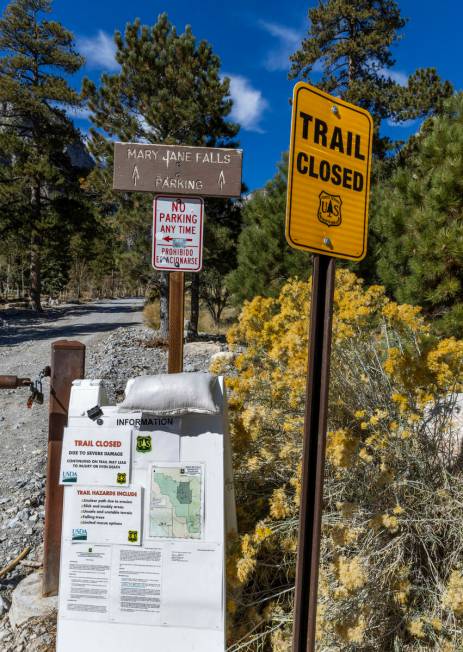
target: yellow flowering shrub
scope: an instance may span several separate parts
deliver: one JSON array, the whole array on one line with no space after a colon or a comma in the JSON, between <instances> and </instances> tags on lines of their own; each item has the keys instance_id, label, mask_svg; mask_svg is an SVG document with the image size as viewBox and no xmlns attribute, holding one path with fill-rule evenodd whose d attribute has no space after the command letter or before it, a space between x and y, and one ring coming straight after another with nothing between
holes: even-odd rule
<instances>
[{"instance_id":1,"label":"yellow flowering shrub","mask_svg":"<svg viewBox=\"0 0 463 652\"><path fill-rule=\"evenodd\" d=\"M333 342L317 626L317 649L321 652L391 650L463 650L463 542L463 493L461 440L455 406L462 391L463 341L435 339L418 308L391 302L379 286L366 287L352 272L338 270L333 321ZM308 316L310 308L310 284L294 279L286 284L277 298L256 298L244 306L238 323L229 330L228 341L234 354L215 364L214 371L226 374L230 408L240 539L233 547L227 565L230 584L234 589L230 619L230 651L290 652L301 477L302 436L306 385Z\"/></svg>"},{"instance_id":2,"label":"yellow flowering shrub","mask_svg":"<svg viewBox=\"0 0 463 652\"><path fill-rule=\"evenodd\" d=\"M443 606L449 609L458 617L463 617L463 576L461 572L454 569L450 575L446 589L443 598Z\"/></svg>"}]
</instances>

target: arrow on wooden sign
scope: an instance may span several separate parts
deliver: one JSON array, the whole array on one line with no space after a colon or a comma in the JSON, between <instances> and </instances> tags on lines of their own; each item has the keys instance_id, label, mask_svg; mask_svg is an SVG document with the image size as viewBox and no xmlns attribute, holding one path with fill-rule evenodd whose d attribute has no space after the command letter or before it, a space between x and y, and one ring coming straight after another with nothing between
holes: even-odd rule
<instances>
[{"instance_id":1,"label":"arrow on wooden sign","mask_svg":"<svg viewBox=\"0 0 463 652\"><path fill-rule=\"evenodd\" d=\"M219 181L218 182L221 189L222 190L226 182L225 181L224 171L222 170L220 173L219 177Z\"/></svg>"}]
</instances>

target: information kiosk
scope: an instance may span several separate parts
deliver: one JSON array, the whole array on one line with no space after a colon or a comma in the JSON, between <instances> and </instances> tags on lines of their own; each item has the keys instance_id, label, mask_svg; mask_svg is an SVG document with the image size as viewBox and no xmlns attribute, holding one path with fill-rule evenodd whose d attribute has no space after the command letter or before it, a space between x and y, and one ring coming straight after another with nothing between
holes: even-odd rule
<instances>
[{"instance_id":1,"label":"information kiosk","mask_svg":"<svg viewBox=\"0 0 463 652\"><path fill-rule=\"evenodd\" d=\"M225 551L227 533L236 529L235 506L226 403L222 378L217 378L212 391L217 414L193 413L168 415L167 405L157 413L121 410L121 406L108 406L103 382L96 380L75 380L71 394L68 425L65 431L60 479L65 488L60 575L57 652L126 652L131 649L146 652L223 652L225 648ZM163 377L163 382L177 391L176 374ZM187 382L196 383L199 374L191 373Z\"/></svg>"}]
</instances>

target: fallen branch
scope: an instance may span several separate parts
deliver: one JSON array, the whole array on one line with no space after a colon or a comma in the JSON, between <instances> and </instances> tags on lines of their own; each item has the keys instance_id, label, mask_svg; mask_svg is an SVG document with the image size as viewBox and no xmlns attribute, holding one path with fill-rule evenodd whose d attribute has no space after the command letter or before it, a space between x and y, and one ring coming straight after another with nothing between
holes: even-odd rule
<instances>
[{"instance_id":1,"label":"fallen branch","mask_svg":"<svg viewBox=\"0 0 463 652\"><path fill-rule=\"evenodd\" d=\"M0 570L0 578L2 578L14 569L21 561L25 557L29 554L32 547L28 546L13 560L5 566Z\"/></svg>"},{"instance_id":2,"label":"fallen branch","mask_svg":"<svg viewBox=\"0 0 463 652\"><path fill-rule=\"evenodd\" d=\"M37 569L42 567L42 562L30 560L23 560L20 562L21 566L29 568L33 568Z\"/></svg>"}]
</instances>

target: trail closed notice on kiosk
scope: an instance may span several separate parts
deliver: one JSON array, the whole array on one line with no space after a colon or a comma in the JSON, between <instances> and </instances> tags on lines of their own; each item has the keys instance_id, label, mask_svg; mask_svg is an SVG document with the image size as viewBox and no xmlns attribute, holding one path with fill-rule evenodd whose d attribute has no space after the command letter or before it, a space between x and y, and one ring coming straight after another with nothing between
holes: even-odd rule
<instances>
[{"instance_id":1,"label":"trail closed notice on kiosk","mask_svg":"<svg viewBox=\"0 0 463 652\"><path fill-rule=\"evenodd\" d=\"M177 271L200 271L202 267L203 227L204 201L200 198L157 196L154 201L153 248L153 267L158 270Z\"/></svg>"}]
</instances>

